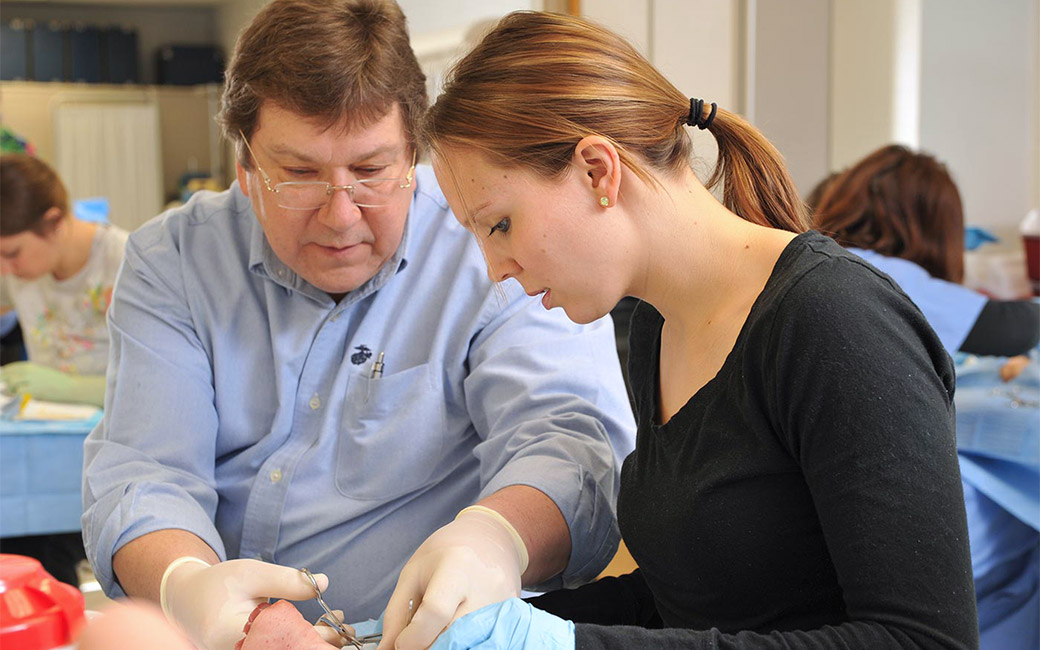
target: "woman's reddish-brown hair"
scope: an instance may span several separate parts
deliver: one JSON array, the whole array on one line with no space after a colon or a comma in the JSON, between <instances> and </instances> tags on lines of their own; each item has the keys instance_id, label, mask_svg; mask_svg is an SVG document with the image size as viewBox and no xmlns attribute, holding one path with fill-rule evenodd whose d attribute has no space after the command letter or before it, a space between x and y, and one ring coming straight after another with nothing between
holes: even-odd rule
<instances>
[{"instance_id":1,"label":"woman's reddish-brown hair","mask_svg":"<svg viewBox=\"0 0 1040 650\"><path fill-rule=\"evenodd\" d=\"M883 255L905 259L918 264L934 277L958 283L963 279L964 230L963 207L957 186L944 165L928 154L914 152L901 145L888 145L872 153L828 183L815 207L814 226L844 246L873 250Z\"/></svg>"},{"instance_id":2,"label":"woman's reddish-brown hair","mask_svg":"<svg viewBox=\"0 0 1040 650\"><path fill-rule=\"evenodd\" d=\"M448 74L443 92L423 121L422 134L435 151L448 146L475 148L503 167L522 167L549 179L567 171L576 145L585 136L598 135L614 143L624 164L645 180L651 180L650 171L669 174L689 165L691 144L686 128L691 102L623 38L589 21L565 15L522 11L505 16ZM798 232L808 229L808 215L778 151L756 129L738 115L719 108L709 128L719 146L718 164L707 184L710 188L722 180L725 206L752 223ZM712 108L708 104L700 117L706 118Z\"/></svg>"},{"instance_id":3,"label":"woman's reddish-brown hair","mask_svg":"<svg viewBox=\"0 0 1040 650\"><path fill-rule=\"evenodd\" d=\"M58 220L68 214L68 196L66 188L57 174L49 165L37 158L22 153L10 153L0 156L0 236L8 236L30 231L43 236L54 230ZM44 218L49 209L57 207L63 215L58 219Z\"/></svg>"}]
</instances>

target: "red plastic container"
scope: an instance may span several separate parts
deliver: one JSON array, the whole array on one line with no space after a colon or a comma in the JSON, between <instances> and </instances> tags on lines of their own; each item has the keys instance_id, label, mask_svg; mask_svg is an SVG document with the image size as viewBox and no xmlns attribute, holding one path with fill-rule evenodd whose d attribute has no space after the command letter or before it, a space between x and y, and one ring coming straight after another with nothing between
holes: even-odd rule
<instances>
[{"instance_id":1,"label":"red plastic container","mask_svg":"<svg viewBox=\"0 0 1040 650\"><path fill-rule=\"evenodd\" d=\"M47 573L38 561L29 557L10 554L0 554L0 647L21 650L51 650L72 645L85 624L84 599L80 591L73 586L60 582Z\"/></svg>"},{"instance_id":2,"label":"red plastic container","mask_svg":"<svg viewBox=\"0 0 1040 650\"><path fill-rule=\"evenodd\" d=\"M1040 296L1040 236L1034 235L1023 235L1023 239L1026 256L1027 273L1031 287L1034 296Z\"/></svg>"}]
</instances>

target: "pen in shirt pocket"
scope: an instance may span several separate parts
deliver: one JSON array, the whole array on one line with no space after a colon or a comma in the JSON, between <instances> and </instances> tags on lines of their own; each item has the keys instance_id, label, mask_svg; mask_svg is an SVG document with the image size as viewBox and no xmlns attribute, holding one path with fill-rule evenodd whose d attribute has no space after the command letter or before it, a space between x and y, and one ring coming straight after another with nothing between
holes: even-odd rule
<instances>
[{"instance_id":1,"label":"pen in shirt pocket","mask_svg":"<svg viewBox=\"0 0 1040 650\"><path fill-rule=\"evenodd\" d=\"M381 351L377 359L374 363L371 370L370 375L370 379L377 379L381 377L383 373L384 363L383 363L385 352Z\"/></svg>"},{"instance_id":2,"label":"pen in shirt pocket","mask_svg":"<svg viewBox=\"0 0 1040 650\"><path fill-rule=\"evenodd\" d=\"M378 358L373 364L370 373L370 380L367 384L365 398L365 403L367 403L369 399L371 390L372 382L382 376L384 364L383 361L385 352L380 352Z\"/></svg>"}]
</instances>

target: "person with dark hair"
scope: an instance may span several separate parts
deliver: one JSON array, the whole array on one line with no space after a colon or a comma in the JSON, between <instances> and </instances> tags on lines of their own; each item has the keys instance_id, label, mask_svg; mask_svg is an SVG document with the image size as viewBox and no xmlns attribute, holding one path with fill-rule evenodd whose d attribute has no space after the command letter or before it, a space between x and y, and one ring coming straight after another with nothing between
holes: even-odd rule
<instances>
[{"instance_id":1,"label":"person with dark hair","mask_svg":"<svg viewBox=\"0 0 1040 650\"><path fill-rule=\"evenodd\" d=\"M67 191L55 171L42 160L25 154L10 153L0 156L0 271L3 275L3 307L16 310L24 337L28 360L6 364L0 368L0 379L11 393L29 394L42 400L102 405L105 392L105 377L109 348L106 314L128 233L114 226L79 220L69 209Z\"/></svg>"},{"instance_id":2,"label":"person with dark hair","mask_svg":"<svg viewBox=\"0 0 1040 650\"><path fill-rule=\"evenodd\" d=\"M581 327L543 309L517 285L498 287L489 280L478 246L451 214L415 136L427 102L425 78L410 46L405 15L389 0L273 0L242 30L226 72L220 123L236 150L237 182L225 192L197 192L185 205L160 215L132 234L109 314L113 350L105 417L85 443L83 534L91 561L106 594L153 599L202 649L231 650L256 604L272 597L295 599L310 622L322 614L302 567L313 571L324 598L348 620L374 619L385 609L383 647L425 647L456 616L520 592L522 585L551 587L587 583L610 561L619 540L614 512L620 457L632 447L634 426L608 318Z\"/></svg>"},{"instance_id":3,"label":"person with dark hair","mask_svg":"<svg viewBox=\"0 0 1040 650\"><path fill-rule=\"evenodd\" d=\"M686 97L620 37L582 18L519 11L501 20L448 74L444 90L422 123L436 173L454 214L479 240L493 278L518 281L548 309L560 307L575 323L598 319L627 294L641 298L632 318L629 372L637 413L636 450L624 460L617 510L622 535L639 569L632 574L524 601L513 598L455 620L431 650L622 648L785 649L978 648L978 631L953 417L954 373L950 357L917 308L890 279L825 236L809 230L808 216L777 150L749 122L717 105ZM691 169L689 127L705 129L718 143L718 165L706 184ZM723 186L722 203L708 190L718 182Z\"/></svg>"},{"instance_id":4,"label":"person with dark hair","mask_svg":"<svg viewBox=\"0 0 1040 650\"><path fill-rule=\"evenodd\" d=\"M995 300L962 286L965 226L959 190L945 166L933 156L898 145L889 145L876 150L846 170L819 183L815 219L818 228L894 279L923 313L942 340L949 354L965 353L1002 356L1025 355L1040 342L1040 304L1029 301ZM993 497L992 487L1001 480L964 480L980 631L981 647L987 650L1032 650L1040 641L1040 552L1037 528L1009 513ZM1022 370L1029 357L1016 356L1005 365L1004 382ZM1010 465L990 465L986 467L1013 477L1020 471ZM1036 465L1035 457L1024 461Z\"/></svg>"},{"instance_id":5,"label":"person with dark hair","mask_svg":"<svg viewBox=\"0 0 1040 650\"><path fill-rule=\"evenodd\" d=\"M898 145L889 145L876 150L846 170L824 179L812 193L819 197L812 200L815 227L895 279L925 315L951 355L959 351L983 355L1012 356L1026 353L1040 343L1040 304L1026 300L994 300L961 285L964 274L965 229L962 204L958 188L945 166L933 156Z\"/></svg>"}]
</instances>

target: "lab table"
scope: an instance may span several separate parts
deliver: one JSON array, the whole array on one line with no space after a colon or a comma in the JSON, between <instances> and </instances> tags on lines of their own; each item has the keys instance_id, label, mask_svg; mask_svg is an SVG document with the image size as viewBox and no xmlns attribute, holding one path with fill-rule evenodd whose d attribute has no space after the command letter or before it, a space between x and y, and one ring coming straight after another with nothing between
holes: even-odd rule
<instances>
[{"instance_id":1,"label":"lab table","mask_svg":"<svg viewBox=\"0 0 1040 650\"><path fill-rule=\"evenodd\" d=\"M977 357L960 354L957 359L957 385L955 394L957 441L963 479L1030 527L1040 530L1040 363L1034 350L1032 360L1018 377L1006 383L999 378L999 369L1006 359L990 357Z\"/></svg>"},{"instance_id":2,"label":"lab table","mask_svg":"<svg viewBox=\"0 0 1040 650\"><path fill-rule=\"evenodd\" d=\"M85 421L0 420L0 537L79 532L82 509L81 487L84 439L100 420L103 414L99 412Z\"/></svg>"}]
</instances>

